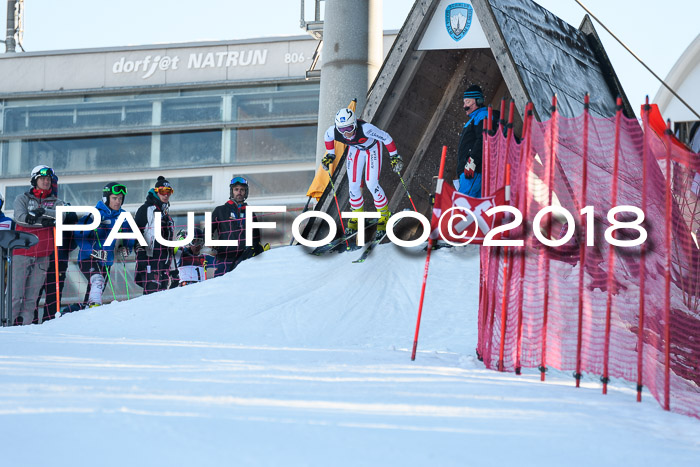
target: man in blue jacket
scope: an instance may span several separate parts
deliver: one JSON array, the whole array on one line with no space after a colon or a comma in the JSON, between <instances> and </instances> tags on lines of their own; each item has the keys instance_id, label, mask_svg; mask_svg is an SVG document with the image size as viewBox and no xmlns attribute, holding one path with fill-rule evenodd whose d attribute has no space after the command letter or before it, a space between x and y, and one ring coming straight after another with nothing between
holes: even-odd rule
<instances>
[{"instance_id":1,"label":"man in blue jacket","mask_svg":"<svg viewBox=\"0 0 700 467\"><path fill-rule=\"evenodd\" d=\"M112 181L104 187L102 199L97 203L96 208L100 214L101 222L98 228L92 231L81 231L76 233L76 240L80 249L78 257L79 268L88 281L88 285L85 296L85 303L90 307L102 305L102 296L105 285L105 280L109 274L109 270L114 262L115 248L114 242L108 246L104 244L110 232L115 226L117 218L124 210L120 208L124 202L127 191L126 186ZM134 240L127 240L127 247L121 247L118 253L125 257L133 246ZM79 223L84 224L91 222L91 214L82 218ZM117 228L122 228L128 232L132 231L126 221Z\"/></svg>"},{"instance_id":2,"label":"man in blue jacket","mask_svg":"<svg viewBox=\"0 0 700 467\"><path fill-rule=\"evenodd\" d=\"M459 192L463 193L469 196L481 198L482 171L483 124L488 115L488 111L484 104L484 95L482 89L477 85L470 85L463 95L463 107L468 119L461 134L458 149L457 176L460 180Z\"/></svg>"}]
</instances>

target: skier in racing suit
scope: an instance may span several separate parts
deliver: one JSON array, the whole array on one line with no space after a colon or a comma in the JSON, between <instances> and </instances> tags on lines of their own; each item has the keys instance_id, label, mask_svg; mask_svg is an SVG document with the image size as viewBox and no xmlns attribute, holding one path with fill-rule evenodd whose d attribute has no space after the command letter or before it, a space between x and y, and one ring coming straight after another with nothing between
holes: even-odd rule
<instances>
[{"instance_id":1,"label":"skier in racing suit","mask_svg":"<svg viewBox=\"0 0 700 467\"><path fill-rule=\"evenodd\" d=\"M382 233L386 228L386 224L391 214L388 209L388 199L378 181L381 169L381 142L385 145L389 152L391 165L394 172L399 173L403 167L402 157L397 152L396 145L389 134L373 125L357 118L352 110L343 107L335 116L335 123L325 133L325 144L327 152L321 161L326 171L335 158L334 141L338 141L348 146L346 165L349 185L350 205L353 212L359 212L364 210L364 201L362 193L362 184L363 178L373 197L375 207L381 216L377 225L377 231ZM348 233L357 229L357 218L352 218L348 223Z\"/></svg>"}]
</instances>

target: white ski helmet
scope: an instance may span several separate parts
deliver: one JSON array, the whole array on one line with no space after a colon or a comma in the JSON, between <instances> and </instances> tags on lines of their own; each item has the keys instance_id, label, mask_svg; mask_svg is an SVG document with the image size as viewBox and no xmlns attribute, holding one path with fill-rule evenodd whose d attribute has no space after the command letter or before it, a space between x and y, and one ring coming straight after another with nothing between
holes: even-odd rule
<instances>
[{"instance_id":1,"label":"white ski helmet","mask_svg":"<svg viewBox=\"0 0 700 467\"><path fill-rule=\"evenodd\" d=\"M335 120L335 127L339 132L344 133L341 129L345 129L352 126L352 132L356 127L356 118L355 113L351 110L347 108L343 108L336 113ZM347 129L345 132L349 132Z\"/></svg>"},{"instance_id":2,"label":"white ski helmet","mask_svg":"<svg viewBox=\"0 0 700 467\"><path fill-rule=\"evenodd\" d=\"M39 177L44 176L48 176L53 178L53 170L49 166L43 165L38 165L33 168L30 175L30 182L32 186L36 186L36 182ZM45 173L42 175L42 171Z\"/></svg>"}]
</instances>

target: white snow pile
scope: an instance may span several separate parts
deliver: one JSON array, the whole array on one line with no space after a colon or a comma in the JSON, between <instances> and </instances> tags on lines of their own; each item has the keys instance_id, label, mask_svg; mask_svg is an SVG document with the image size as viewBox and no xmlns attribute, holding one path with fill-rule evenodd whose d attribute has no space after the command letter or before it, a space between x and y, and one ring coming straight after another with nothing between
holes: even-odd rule
<instances>
[{"instance_id":1,"label":"white snow pile","mask_svg":"<svg viewBox=\"0 0 700 467\"><path fill-rule=\"evenodd\" d=\"M646 391L642 404L636 402L634 384L614 379L603 397L597 375L586 375L579 390L570 374L550 371L542 384L536 369L519 376L487 370L475 357L477 329L478 251L475 247L436 250L432 256L416 362L410 360L426 252L383 245L363 264L351 263L360 252L316 258L301 246L276 249L247 262L224 278L71 314L39 326L0 328L0 465L5 466L331 466L502 466L507 465L700 466L700 420L664 411Z\"/></svg>"}]
</instances>

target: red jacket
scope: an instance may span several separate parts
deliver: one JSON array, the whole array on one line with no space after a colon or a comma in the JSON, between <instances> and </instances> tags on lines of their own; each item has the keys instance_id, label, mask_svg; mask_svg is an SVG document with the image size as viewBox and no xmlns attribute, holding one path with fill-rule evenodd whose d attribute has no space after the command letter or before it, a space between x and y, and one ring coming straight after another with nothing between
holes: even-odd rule
<instances>
[{"instance_id":1,"label":"red jacket","mask_svg":"<svg viewBox=\"0 0 700 467\"><path fill-rule=\"evenodd\" d=\"M26 223L27 213L40 207L45 209L47 217L55 218L55 212L56 206L65 204L60 200L51 192L43 192L35 188L25 193L21 194L15 199L14 208L14 216L16 223L16 230L30 233L35 235L39 238L39 242L35 245L27 249L18 248L14 250L14 254L18 255L38 257L43 257L50 256L54 251L54 227L42 227L39 218L35 224L30 225Z\"/></svg>"},{"instance_id":2,"label":"red jacket","mask_svg":"<svg viewBox=\"0 0 700 467\"><path fill-rule=\"evenodd\" d=\"M25 227L17 223L15 230L27 232L37 236L39 238L39 242L35 245L27 249L16 248L13 251L15 255L19 255L37 257L42 257L49 256L54 253L54 227Z\"/></svg>"}]
</instances>

